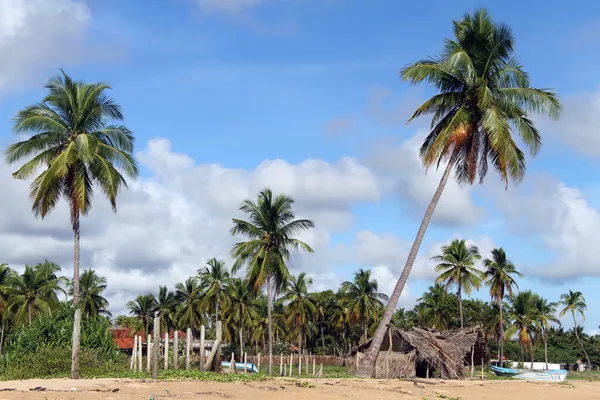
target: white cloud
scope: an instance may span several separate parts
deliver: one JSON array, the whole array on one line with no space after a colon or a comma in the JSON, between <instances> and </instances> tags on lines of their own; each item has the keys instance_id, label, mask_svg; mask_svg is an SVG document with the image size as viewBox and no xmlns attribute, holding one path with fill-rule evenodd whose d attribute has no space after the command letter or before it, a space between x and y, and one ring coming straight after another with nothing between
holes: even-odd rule
<instances>
[{"instance_id":1,"label":"white cloud","mask_svg":"<svg viewBox=\"0 0 600 400\"><path fill-rule=\"evenodd\" d=\"M204 13L238 13L256 7L274 0L195 0L195 1Z\"/></svg>"},{"instance_id":2,"label":"white cloud","mask_svg":"<svg viewBox=\"0 0 600 400\"><path fill-rule=\"evenodd\" d=\"M0 64L0 91L18 88L19 85L28 84L39 78L40 73L50 67L57 68L79 62L88 55L84 45L87 30L91 17L88 7L83 2L71 0L8 0L0 2L0 52L3 60Z\"/></svg>"},{"instance_id":3,"label":"white cloud","mask_svg":"<svg viewBox=\"0 0 600 400\"><path fill-rule=\"evenodd\" d=\"M331 269L347 260L347 250L331 244L330 231L346 230L353 220L350 204L357 201L377 201L379 194L374 175L354 158L344 158L333 164L320 160L309 160L293 165L281 160L267 160L253 170L231 169L215 164L196 164L189 156L172 152L168 139L154 139L139 155L139 160L150 172L152 176L131 183L118 199L118 215L113 214L107 201L98 193L90 214L82 220L82 268L93 268L108 279L109 298L113 311L122 312L125 302L138 294L157 289L159 284L172 286L193 274L212 256L231 262L230 251L232 244L241 239L230 236L231 218L240 215L238 208L244 198L255 197L260 190L269 185L276 193L284 192L295 197L297 217L310 217L317 224L317 228L300 236L314 248L316 253L296 255L290 264L291 273L305 271L315 278L315 288L334 287L343 279ZM0 169L0 185L6 190L0 198L0 252L5 262L17 267L27 263L35 263L46 257L62 265L66 275L71 274L72 258L72 239L66 207L63 202L45 221L36 220L30 212L28 201L28 182L14 180L9 174L17 167L1 164Z\"/></svg>"},{"instance_id":4,"label":"white cloud","mask_svg":"<svg viewBox=\"0 0 600 400\"><path fill-rule=\"evenodd\" d=\"M510 228L517 233L524 234L539 235L543 241L544 247L555 255L554 260L547 264L529 268L526 273L558 280L589 276L600 277L600 271L596 265L600 255L600 248L597 244L597 239L600 234L600 212L589 204L585 196L579 189L570 186L551 177L541 175L536 177L527 192L501 191L494 191L493 195L499 207L505 214Z\"/></svg>"},{"instance_id":5,"label":"white cloud","mask_svg":"<svg viewBox=\"0 0 600 400\"><path fill-rule=\"evenodd\" d=\"M426 131L418 131L415 135L398 145L383 142L376 144L365 162L380 174L381 183L387 191L397 194L401 200L406 201L413 215L421 219L438 185L442 175L444 166L440 166L439 171L432 168L425 173L418 155L418 150L426 134ZM453 226L471 224L480 221L483 215L483 210L475 204L472 197L473 187L468 185L459 185L452 176L446 186L432 218L433 223Z\"/></svg>"}]
</instances>

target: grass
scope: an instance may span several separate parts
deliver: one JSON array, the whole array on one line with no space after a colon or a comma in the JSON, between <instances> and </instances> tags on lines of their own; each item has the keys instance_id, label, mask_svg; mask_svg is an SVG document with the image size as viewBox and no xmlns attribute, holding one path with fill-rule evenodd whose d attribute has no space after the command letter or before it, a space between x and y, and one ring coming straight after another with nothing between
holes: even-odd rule
<instances>
[{"instance_id":1,"label":"grass","mask_svg":"<svg viewBox=\"0 0 600 400\"><path fill-rule=\"evenodd\" d=\"M569 371L567 376L567 380L575 380L596 381L600 381L600 371Z\"/></svg>"}]
</instances>

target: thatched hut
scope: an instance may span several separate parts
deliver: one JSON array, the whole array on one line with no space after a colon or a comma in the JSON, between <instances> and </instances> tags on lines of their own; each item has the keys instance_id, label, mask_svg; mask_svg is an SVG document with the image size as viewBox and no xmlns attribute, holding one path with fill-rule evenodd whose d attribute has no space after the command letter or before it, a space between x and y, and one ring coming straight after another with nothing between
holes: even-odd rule
<instances>
[{"instance_id":1,"label":"thatched hut","mask_svg":"<svg viewBox=\"0 0 600 400\"><path fill-rule=\"evenodd\" d=\"M442 379L462 379L465 373L464 369L467 353L470 361L473 346L477 344L481 331L477 329L463 329L458 331L440 332L425 329L415 328L410 331L403 331L394 327L390 327L380 349L376 365L375 378L396 378L427 377L432 376L433 372L437 371ZM372 339L350 350L350 355L359 361L364 352L370 347ZM482 355L480 349L478 355Z\"/></svg>"}]
</instances>

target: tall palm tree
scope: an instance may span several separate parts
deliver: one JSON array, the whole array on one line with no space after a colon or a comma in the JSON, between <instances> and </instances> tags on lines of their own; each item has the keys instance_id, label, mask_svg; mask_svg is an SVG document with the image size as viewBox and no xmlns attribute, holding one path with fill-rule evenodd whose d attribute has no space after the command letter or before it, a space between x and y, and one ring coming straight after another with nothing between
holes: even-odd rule
<instances>
[{"instance_id":1,"label":"tall palm tree","mask_svg":"<svg viewBox=\"0 0 600 400\"><path fill-rule=\"evenodd\" d=\"M491 298L497 302L499 309L499 319L498 323L499 333L499 351L498 358L500 366L502 366L503 360L504 332L503 304L505 295L513 296L513 288L519 288L513 276L522 276L522 274L517 270L512 262L508 260L505 251L501 248L491 250L492 259L487 258L483 261L486 268L485 275L486 283L489 287Z\"/></svg>"},{"instance_id":2,"label":"tall palm tree","mask_svg":"<svg viewBox=\"0 0 600 400\"><path fill-rule=\"evenodd\" d=\"M304 271L297 276L291 276L285 292L281 299L286 305L287 322L289 326L295 326L298 334L298 346L299 352L302 352L303 344L302 339L310 322L316 315L317 310L315 301L309 295L308 289L313 283L312 278L307 277Z\"/></svg>"},{"instance_id":3,"label":"tall palm tree","mask_svg":"<svg viewBox=\"0 0 600 400\"><path fill-rule=\"evenodd\" d=\"M69 203L70 221L74 236L74 271L73 276L75 313L73 335L72 378L79 379L79 353L81 312L79 307L80 216L88 214L95 186L108 197L112 207L116 212L116 199L120 190L127 185L123 174L133 178L138 175L138 167L133 157L134 139L132 132L124 126L112 124L123 120L121 109L106 93L111 87L102 82L91 84L74 81L61 69L61 75L51 78L45 87L49 92L41 102L17 112L13 129L17 135L31 135L28 139L13 144L6 149L6 161L11 164L30 158L13 176L18 179L29 179L43 168L31 184L30 197L33 203L32 210L36 216L44 218L51 212L62 197Z\"/></svg>"},{"instance_id":4,"label":"tall palm tree","mask_svg":"<svg viewBox=\"0 0 600 400\"><path fill-rule=\"evenodd\" d=\"M80 277L80 283L79 287L80 291L80 307L84 315L93 317L101 315L110 316L112 314L108 311L109 301L101 295L107 287L106 278L98 275L91 268L83 272ZM69 293L72 297L74 294L74 286L71 280L70 285Z\"/></svg>"},{"instance_id":5,"label":"tall palm tree","mask_svg":"<svg viewBox=\"0 0 600 400\"><path fill-rule=\"evenodd\" d=\"M178 304L177 298L176 294L168 290L166 286L159 286L159 290L158 297L154 296L154 301L156 305L156 310L158 311L160 320L160 333L169 332L170 329L175 327L175 316Z\"/></svg>"},{"instance_id":6,"label":"tall palm tree","mask_svg":"<svg viewBox=\"0 0 600 400\"><path fill-rule=\"evenodd\" d=\"M576 318L576 314L579 314L585 321L586 302L583 294L579 291L575 291L569 290L569 292L561 295L559 304L564 307L560 312L559 316L563 316L568 313L572 314L574 325L574 332L577 340L586 358L587 364L587 369L591 371L591 364L590 359L584 347L578 332L578 326Z\"/></svg>"},{"instance_id":7,"label":"tall palm tree","mask_svg":"<svg viewBox=\"0 0 600 400\"><path fill-rule=\"evenodd\" d=\"M420 158L426 168L445 163L445 170L425 214L401 275L396 285L370 347L359 369L359 375L366 377L373 375L378 349L383 341L386 330L411 270L429 223L452 171L459 182L473 184L478 174L480 182L484 180L490 161L505 184L510 180L517 183L523 179L525 172L525 156L515 140L513 132L519 137L532 156L540 150L541 137L529 114L534 113L546 114L553 118L558 118L561 108L558 97L550 91L531 87L528 75L514 54L514 41L511 29L504 24L494 22L485 9L477 9L473 15L467 14L459 21L454 21L454 39L446 39L444 52L439 56L419 61L403 69L400 76L414 84L428 82L439 92L423 104L415 111L410 120L426 114L432 114L431 130L420 149Z\"/></svg>"},{"instance_id":8,"label":"tall palm tree","mask_svg":"<svg viewBox=\"0 0 600 400\"><path fill-rule=\"evenodd\" d=\"M202 288L195 276L187 279L184 283L178 283L176 286L176 295L177 299L180 304L176 316L177 322L180 327L188 327L192 329L198 329L204 320L204 316L202 312L203 293Z\"/></svg>"},{"instance_id":9,"label":"tall palm tree","mask_svg":"<svg viewBox=\"0 0 600 400\"><path fill-rule=\"evenodd\" d=\"M251 325L257 321L259 317L259 306L258 301L252 290L252 287L246 279L232 278L226 288L228 297L230 299L227 311L228 318L226 322L235 325L238 331L240 348L240 358L244 353L244 347L243 332L245 327Z\"/></svg>"},{"instance_id":10,"label":"tall palm tree","mask_svg":"<svg viewBox=\"0 0 600 400\"><path fill-rule=\"evenodd\" d=\"M126 304L130 311L130 315L136 319L136 323L133 332L143 331L144 337L151 333L154 315L156 308L156 304L153 295L148 294L146 295L139 295L134 301L130 301Z\"/></svg>"},{"instance_id":11,"label":"tall palm tree","mask_svg":"<svg viewBox=\"0 0 600 400\"><path fill-rule=\"evenodd\" d=\"M49 273L49 265L39 264L35 266L26 266L24 272L20 275L13 272L6 280L6 285L3 289L8 298L8 311L15 313L15 319L18 324L22 324L26 321L31 325L33 317L39 313L51 313L52 309L57 306L59 302L57 293L61 292L64 293L64 289L61 286L62 280L53 273Z\"/></svg>"},{"instance_id":12,"label":"tall palm tree","mask_svg":"<svg viewBox=\"0 0 600 400\"><path fill-rule=\"evenodd\" d=\"M548 302L548 300L540 296L536 296L534 300L534 310L537 328L538 328L544 343L544 354L547 371L549 369L548 362L548 334L550 327L550 323L560 324L560 321L556 317L556 308L557 304L553 302Z\"/></svg>"},{"instance_id":13,"label":"tall palm tree","mask_svg":"<svg viewBox=\"0 0 600 400\"><path fill-rule=\"evenodd\" d=\"M524 363L524 349L526 348L530 351L531 359L531 369L533 369L534 358L533 349L533 333L535 329L536 319L536 312L534 302L536 296L529 290L508 297L508 314L511 324L506 331L505 336L509 338L517 334L521 352L521 362Z\"/></svg>"},{"instance_id":14,"label":"tall palm tree","mask_svg":"<svg viewBox=\"0 0 600 400\"><path fill-rule=\"evenodd\" d=\"M197 271L201 284L204 288L204 300L207 304L214 305L215 313L215 322L219 320L219 307L221 300L224 300L225 290L224 290L230 278L229 271L226 269L224 261L220 261L215 258L211 258L207 263L206 266Z\"/></svg>"},{"instance_id":15,"label":"tall palm tree","mask_svg":"<svg viewBox=\"0 0 600 400\"><path fill-rule=\"evenodd\" d=\"M378 292L378 284L377 280L371 278L371 271L360 269L353 275L353 281L347 281L342 283L342 288L345 292L345 297L350 304L351 320L361 322L361 326L363 330L363 341L368 340L368 321L373 318L378 308L383 306L382 301L388 301L387 295Z\"/></svg>"},{"instance_id":16,"label":"tall palm tree","mask_svg":"<svg viewBox=\"0 0 600 400\"><path fill-rule=\"evenodd\" d=\"M236 273L243 265L247 265L247 278L254 286L255 291L266 285L267 292L267 305L269 360L269 375L272 375L272 346L273 338L272 315L272 292L282 290L289 277L289 272L286 264L291 256L290 249L314 252L310 246L294 237L299 233L313 228L314 224L311 220L303 219L296 219L292 207L295 201L289 196L281 194L274 197L271 190L267 188L260 192L256 200L248 199L243 201L240 210L247 214L249 221L233 218L232 235L240 234L247 237L248 241L236 243L231 251L236 260L231 272Z\"/></svg>"},{"instance_id":17,"label":"tall palm tree","mask_svg":"<svg viewBox=\"0 0 600 400\"><path fill-rule=\"evenodd\" d=\"M464 328L464 322L462 302L462 292L470 294L473 289L479 289L483 278L483 273L474 266L477 260L482 259L478 249L475 245L467 246L465 240L454 239L449 245L442 246L442 253L431 258L438 263L435 271L442 272L436 280L437 283L445 283L447 289L451 286L456 285L460 314L460 327Z\"/></svg>"}]
</instances>

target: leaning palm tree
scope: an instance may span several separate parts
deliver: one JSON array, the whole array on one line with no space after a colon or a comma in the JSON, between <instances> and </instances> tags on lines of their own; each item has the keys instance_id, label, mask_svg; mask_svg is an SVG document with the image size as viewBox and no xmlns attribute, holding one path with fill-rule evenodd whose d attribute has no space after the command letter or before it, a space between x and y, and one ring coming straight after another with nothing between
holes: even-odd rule
<instances>
[{"instance_id":1,"label":"leaning palm tree","mask_svg":"<svg viewBox=\"0 0 600 400\"><path fill-rule=\"evenodd\" d=\"M225 288L230 278L229 271L226 269L224 261L220 261L215 258L211 258L206 264L206 266L197 271L201 284L204 288L204 300L207 305L214 305L215 314L215 322L219 320L219 306L222 301L225 300Z\"/></svg>"},{"instance_id":2,"label":"leaning palm tree","mask_svg":"<svg viewBox=\"0 0 600 400\"><path fill-rule=\"evenodd\" d=\"M541 136L530 117L530 113L546 114L556 119L562 109L557 96L550 91L531 87L528 75L514 54L514 42L511 29L504 24L494 22L484 9L479 9L473 15L467 14L459 21L454 21L454 39L446 39L445 48L440 56L419 61L403 69L400 76L414 84L428 82L439 92L423 104L415 111L410 120L426 114L432 114L431 130L420 147L420 156L425 168L445 164L445 169L438 186L427 209L401 275L396 285L370 347L359 369L359 375L367 377L373 375L378 349L383 341L386 330L416 258L429 223L452 171L459 182L473 184L478 174L480 182L484 180L490 162L505 184L510 180L517 183L523 179L525 172L525 155L518 146L513 133L519 137L532 156L538 152L541 146Z\"/></svg>"},{"instance_id":3,"label":"leaning palm tree","mask_svg":"<svg viewBox=\"0 0 600 400\"><path fill-rule=\"evenodd\" d=\"M159 291L158 296L154 296L154 301L156 304L156 309L159 315L160 331L163 332L169 332L170 329L175 327L175 316L178 303L176 294L168 290L166 286L159 286Z\"/></svg>"},{"instance_id":4,"label":"leaning palm tree","mask_svg":"<svg viewBox=\"0 0 600 400\"><path fill-rule=\"evenodd\" d=\"M388 301L387 295L378 292L378 284L377 280L371 278L371 271L360 269L354 273L353 281L347 281L342 283L342 289L344 290L345 296L350 306L350 313L351 319L355 322L360 322L363 333L363 341L366 342L368 338L368 321L373 319L378 308L383 306L383 301Z\"/></svg>"},{"instance_id":5,"label":"leaning palm tree","mask_svg":"<svg viewBox=\"0 0 600 400\"><path fill-rule=\"evenodd\" d=\"M303 219L296 219L292 208L294 201L291 197L284 195L273 196L272 190L266 188L259 193L257 200L245 199L239 209L248 215L249 220L233 219L234 226L231 230L232 235L240 234L246 236L249 240L235 244L232 250L232 254L236 259L232 270L233 274L245 264L247 268L247 278L253 284L255 291L266 285L267 292L267 303L269 362L269 375L272 375L272 345L273 339L272 314L272 292L282 290L289 277L289 272L286 264L291 256L290 249L313 252L312 248L307 244L295 238L298 233L313 228L314 224L311 220Z\"/></svg>"},{"instance_id":6,"label":"leaning palm tree","mask_svg":"<svg viewBox=\"0 0 600 400\"><path fill-rule=\"evenodd\" d=\"M150 333L152 329L154 314L156 310L156 304L154 298L150 293L146 295L139 295L134 301L130 301L126 304L130 311L130 315L135 318L135 324L132 330L134 332L142 331L144 333L144 337Z\"/></svg>"},{"instance_id":7,"label":"leaning palm tree","mask_svg":"<svg viewBox=\"0 0 600 400\"><path fill-rule=\"evenodd\" d=\"M230 300L227 310L227 323L235 326L238 330L240 349L240 358L244 353L244 345L243 334L244 328L250 326L258 320L259 316L259 306L258 301L252 290L252 287L246 279L235 278L230 280L229 284L226 289L228 297Z\"/></svg>"},{"instance_id":8,"label":"leaning palm tree","mask_svg":"<svg viewBox=\"0 0 600 400\"><path fill-rule=\"evenodd\" d=\"M80 305L83 314L89 317L93 317L101 315L111 316L111 314L108 310L109 302L102 294L107 286L106 278L100 276L93 270L89 269L84 271L81 275L79 289L80 287ZM74 286L72 282L70 282L70 288L69 293L72 297L74 293Z\"/></svg>"},{"instance_id":9,"label":"leaning palm tree","mask_svg":"<svg viewBox=\"0 0 600 400\"><path fill-rule=\"evenodd\" d=\"M442 246L442 253L431 258L438 263L435 269L438 272L442 272L436 280L437 283L445 283L446 289L456 284L460 315L460 327L464 328L464 323L462 301L462 292L470 294L473 289L479 289L483 278L483 273L478 269L474 267L476 261L482 259L478 249L475 245L467 246L465 240L454 239L449 245Z\"/></svg>"},{"instance_id":10,"label":"leaning palm tree","mask_svg":"<svg viewBox=\"0 0 600 400\"><path fill-rule=\"evenodd\" d=\"M502 366L503 360L504 334L503 302L506 295L512 296L513 292L513 288L519 288L513 276L522 276L511 261L507 259L505 251L501 248L492 250L492 259L487 258L483 261L486 268L485 276L487 285L489 286L491 298L497 302L499 309L499 318L498 322L499 334L499 353L498 355L499 365Z\"/></svg>"},{"instance_id":11,"label":"leaning palm tree","mask_svg":"<svg viewBox=\"0 0 600 400\"><path fill-rule=\"evenodd\" d=\"M138 167L132 155L134 147L134 137L130 130L121 125L114 125L113 121L123 121L122 109L106 93L111 87L104 83L91 84L74 81L62 70L60 75L53 78L45 85L48 93L42 102L19 111L16 117L13 130L20 135L31 135L28 139L10 145L6 151L6 161L12 164L24 159L30 159L12 175L18 179L29 179L39 172L31 184L30 196L34 215L44 219L54 208L62 196L69 204L71 226L74 234L74 268L73 277L75 313L72 344L73 348L71 375L76 380L79 376L79 355L81 312L79 308L80 216L89 213L95 186L105 194L116 212L116 196L126 184L123 174L132 177L138 176Z\"/></svg>"},{"instance_id":12,"label":"leaning palm tree","mask_svg":"<svg viewBox=\"0 0 600 400\"><path fill-rule=\"evenodd\" d=\"M54 273L49 273L48 265L39 264L35 266L26 266L24 272L21 274L12 273L6 280L6 285L3 290L8 298L8 305L7 310L14 313L17 324L24 324L26 320L30 326L31 325L33 317L39 313L50 314L53 308L59 304L58 293L64 293L62 286L62 279L58 278Z\"/></svg>"},{"instance_id":13,"label":"leaning palm tree","mask_svg":"<svg viewBox=\"0 0 600 400\"><path fill-rule=\"evenodd\" d=\"M584 296L580 291L575 291L569 290L569 292L561 295L559 304L565 307L560 312L560 317L570 313L573 319L575 336L586 358L587 364L587 369L591 371L591 364L590 359L584 347L578 332L578 326L576 318L576 314L579 314L585 321L586 302Z\"/></svg>"},{"instance_id":14,"label":"leaning palm tree","mask_svg":"<svg viewBox=\"0 0 600 400\"><path fill-rule=\"evenodd\" d=\"M308 289L313 283L312 278L307 277L305 273L301 273L297 276L291 276L285 292L281 300L286 304L285 308L286 320L288 326L294 326L298 334L298 346L299 352L302 352L302 348L303 343L302 339L304 334L306 334L308 325L317 314L316 302L309 295Z\"/></svg>"},{"instance_id":15,"label":"leaning palm tree","mask_svg":"<svg viewBox=\"0 0 600 400\"><path fill-rule=\"evenodd\" d=\"M544 354L547 371L549 369L548 360L548 334L550 327L550 323L555 323L560 325L560 321L556 317L556 308L557 304L553 302L548 302L548 300L540 296L536 296L534 300L534 311L536 323L544 344Z\"/></svg>"}]
</instances>

